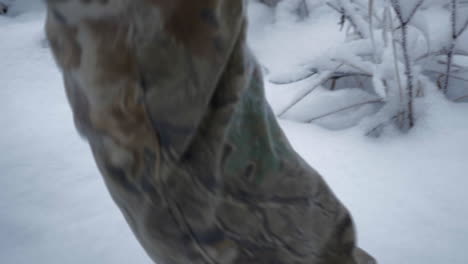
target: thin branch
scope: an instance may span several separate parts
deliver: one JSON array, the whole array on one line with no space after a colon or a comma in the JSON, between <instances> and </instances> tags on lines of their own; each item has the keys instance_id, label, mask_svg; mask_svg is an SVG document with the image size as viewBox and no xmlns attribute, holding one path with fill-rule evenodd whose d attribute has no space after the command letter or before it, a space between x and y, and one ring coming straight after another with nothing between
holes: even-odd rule
<instances>
[{"instance_id":1,"label":"thin branch","mask_svg":"<svg viewBox=\"0 0 468 264\"><path fill-rule=\"evenodd\" d=\"M468 95L466 95L453 99L454 102L459 102L465 99L468 99Z\"/></svg>"},{"instance_id":2,"label":"thin branch","mask_svg":"<svg viewBox=\"0 0 468 264\"><path fill-rule=\"evenodd\" d=\"M358 103L348 106L332 111L307 120L308 123L312 122L325 117L335 114L357 107L369 104L375 104L382 103L386 102L382 99L374 99L376 100L371 100L363 102Z\"/></svg>"},{"instance_id":3,"label":"thin branch","mask_svg":"<svg viewBox=\"0 0 468 264\"><path fill-rule=\"evenodd\" d=\"M391 0L392 5L396 13L397 17L400 22L401 26L402 25L404 24L404 20L403 15L401 11L401 7L399 1L400 0Z\"/></svg>"},{"instance_id":4,"label":"thin branch","mask_svg":"<svg viewBox=\"0 0 468 264\"><path fill-rule=\"evenodd\" d=\"M449 52L445 49L441 50L427 53L421 55L415 59L415 62L419 62L420 60L425 59L431 57L445 55ZM454 48L453 55L460 56L467 56L468 58L468 52L466 52L462 50L455 49Z\"/></svg>"},{"instance_id":5,"label":"thin branch","mask_svg":"<svg viewBox=\"0 0 468 264\"><path fill-rule=\"evenodd\" d=\"M465 23L457 33L457 37L458 37L463 34L463 33L468 27L468 18L465 22Z\"/></svg>"},{"instance_id":6,"label":"thin branch","mask_svg":"<svg viewBox=\"0 0 468 264\"><path fill-rule=\"evenodd\" d=\"M340 59L332 58L331 61L336 62L342 63L339 65L345 65L355 69L359 72L365 73L366 74L370 76L372 76L372 72L371 72L356 65L349 61L344 59Z\"/></svg>"},{"instance_id":7,"label":"thin branch","mask_svg":"<svg viewBox=\"0 0 468 264\"><path fill-rule=\"evenodd\" d=\"M329 78L332 79L337 79L347 77L372 77L372 75L367 73L353 72L343 72L337 71Z\"/></svg>"},{"instance_id":8,"label":"thin branch","mask_svg":"<svg viewBox=\"0 0 468 264\"><path fill-rule=\"evenodd\" d=\"M394 64L396 79L398 86L399 90L400 102L401 104L403 101L403 88L401 79L399 66L398 61L399 63L397 49L395 41L395 33L393 30L393 21L390 8L387 5L386 12L388 13L387 15L389 18L389 24L390 28L389 32L391 33L391 37L392 51Z\"/></svg>"},{"instance_id":9,"label":"thin branch","mask_svg":"<svg viewBox=\"0 0 468 264\"><path fill-rule=\"evenodd\" d=\"M360 39L365 37L364 31L360 29L354 20L354 18L347 12L345 6L344 8L343 3L340 4L343 4L339 7L336 6L329 2L325 3L330 7L336 11L341 14L342 18L341 22L342 27L344 25L344 21L346 20L349 22L356 32ZM347 1L349 0L345 0Z\"/></svg>"},{"instance_id":10,"label":"thin branch","mask_svg":"<svg viewBox=\"0 0 468 264\"><path fill-rule=\"evenodd\" d=\"M400 112L398 113L389 119L381 123L367 132L366 135L367 136L378 137L385 126L389 125L392 122L400 120L404 115L404 112Z\"/></svg>"},{"instance_id":11,"label":"thin branch","mask_svg":"<svg viewBox=\"0 0 468 264\"><path fill-rule=\"evenodd\" d=\"M373 27L374 27L373 22L374 0L369 0L369 10L368 8L369 16L369 25L370 37L372 44L372 49L373 54L372 55L372 59L374 63L377 63L377 51L376 44Z\"/></svg>"},{"instance_id":12,"label":"thin branch","mask_svg":"<svg viewBox=\"0 0 468 264\"><path fill-rule=\"evenodd\" d=\"M414 104L413 106L414 83L413 79L414 79L412 66L409 53L408 46L408 22L416 11L412 11L412 14L405 23L403 16L399 0L391 0L394 9L400 21L402 34L401 34L403 58L404 60L406 80L407 98L407 111L406 109L407 121L408 121L407 126L408 129L413 127L415 122L414 117ZM424 0L420 0L416 6L417 8L421 5Z\"/></svg>"},{"instance_id":13,"label":"thin branch","mask_svg":"<svg viewBox=\"0 0 468 264\"><path fill-rule=\"evenodd\" d=\"M421 7L425 0L420 0L411 11L409 14L408 18L405 20L403 16L403 14L401 10L400 0L391 0L391 2L393 6L399 20L400 20L401 26L407 25L411 20L414 16L418 9Z\"/></svg>"},{"instance_id":14,"label":"thin branch","mask_svg":"<svg viewBox=\"0 0 468 264\"><path fill-rule=\"evenodd\" d=\"M293 101L293 102L283 109L278 115L278 117L281 117L291 109L295 106L307 96L311 93L318 87L328 80L331 75L340 68L343 64L340 64L335 70L325 74L323 74L322 78L320 78L318 82L313 86L305 92L298 96Z\"/></svg>"},{"instance_id":15,"label":"thin branch","mask_svg":"<svg viewBox=\"0 0 468 264\"><path fill-rule=\"evenodd\" d=\"M461 56L467 56L468 58L468 51L460 49L455 49L454 51L454 55Z\"/></svg>"},{"instance_id":16,"label":"thin branch","mask_svg":"<svg viewBox=\"0 0 468 264\"><path fill-rule=\"evenodd\" d=\"M468 69L463 65L462 65L452 62L452 70L449 72L453 73L466 72ZM437 60L437 64L441 65L445 65L445 67L448 63L448 62L441 60Z\"/></svg>"},{"instance_id":17,"label":"thin branch","mask_svg":"<svg viewBox=\"0 0 468 264\"><path fill-rule=\"evenodd\" d=\"M346 18L344 10L341 8L337 7L333 4L329 2L326 2L326 5L333 9L341 15L340 18L340 20L338 24L340 25L340 31L342 31L344 27L346 20Z\"/></svg>"},{"instance_id":18,"label":"thin branch","mask_svg":"<svg viewBox=\"0 0 468 264\"><path fill-rule=\"evenodd\" d=\"M278 117L282 117L285 114L295 106L307 96L311 93L318 87L324 83L328 78L322 78L320 82L313 86L303 94L300 94L302 95L295 97L297 98L293 100L293 102L283 109L278 115Z\"/></svg>"},{"instance_id":19,"label":"thin branch","mask_svg":"<svg viewBox=\"0 0 468 264\"><path fill-rule=\"evenodd\" d=\"M453 53L454 50L457 42L458 37L456 28L457 22L457 12L458 0L451 0L451 17L450 15L451 21L451 29L452 37L449 49L447 55L447 64L445 78L442 88L443 93L446 94L448 93L449 84L450 80L450 75L452 71Z\"/></svg>"},{"instance_id":20,"label":"thin branch","mask_svg":"<svg viewBox=\"0 0 468 264\"><path fill-rule=\"evenodd\" d=\"M420 62L418 61L431 57L438 56L446 54L446 51L441 50L441 51L428 52L428 53L423 54L415 59L416 62Z\"/></svg>"},{"instance_id":21,"label":"thin branch","mask_svg":"<svg viewBox=\"0 0 468 264\"><path fill-rule=\"evenodd\" d=\"M457 75L451 74L450 73L449 77L455 79L464 81L468 82L468 78L462 77ZM439 71L435 70L426 70L426 72L430 72L440 74L444 76L447 74L444 72Z\"/></svg>"},{"instance_id":22,"label":"thin branch","mask_svg":"<svg viewBox=\"0 0 468 264\"><path fill-rule=\"evenodd\" d=\"M420 0L415 6L413 10L411 11L409 16L408 17L407 21L405 21L405 23L409 23L414 16L418 9L421 7L425 0Z\"/></svg>"},{"instance_id":23,"label":"thin branch","mask_svg":"<svg viewBox=\"0 0 468 264\"><path fill-rule=\"evenodd\" d=\"M334 71L336 72L332 72L328 79L338 79L348 77L359 77L357 76L364 77L372 77L372 75L368 73L357 72L347 71ZM306 75L291 81L281 82L283 81L268 80L268 83L269 82L276 85L286 85L296 83L307 79L317 74L318 74L318 70L314 68L314 72L312 72Z\"/></svg>"},{"instance_id":24,"label":"thin branch","mask_svg":"<svg viewBox=\"0 0 468 264\"><path fill-rule=\"evenodd\" d=\"M383 21L374 11L371 15L370 13L369 16L372 15L374 18L378 23L380 26L383 22ZM357 6L363 10L366 10L366 6L360 2L354 2L356 6Z\"/></svg>"},{"instance_id":25,"label":"thin branch","mask_svg":"<svg viewBox=\"0 0 468 264\"><path fill-rule=\"evenodd\" d=\"M456 39L457 37L457 32L456 28L457 20L457 12L458 0L451 0L451 18L450 16L451 21L452 39Z\"/></svg>"}]
</instances>

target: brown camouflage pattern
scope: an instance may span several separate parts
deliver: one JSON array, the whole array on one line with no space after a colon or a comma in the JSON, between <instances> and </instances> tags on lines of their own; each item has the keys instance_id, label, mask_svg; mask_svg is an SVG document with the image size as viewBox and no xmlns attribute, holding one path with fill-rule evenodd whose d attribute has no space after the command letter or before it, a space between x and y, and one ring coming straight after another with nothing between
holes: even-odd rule
<instances>
[{"instance_id":1,"label":"brown camouflage pattern","mask_svg":"<svg viewBox=\"0 0 468 264\"><path fill-rule=\"evenodd\" d=\"M139 241L154 261L160 264L251 264L335 264L374 263L372 259L355 245L355 232L350 214L334 195L318 173L306 164L290 146L265 99L261 73L246 44L245 1L231 0L48 0L47 35L57 62L63 74L67 95L72 108L77 129L89 142L97 164L113 197Z\"/></svg>"}]
</instances>

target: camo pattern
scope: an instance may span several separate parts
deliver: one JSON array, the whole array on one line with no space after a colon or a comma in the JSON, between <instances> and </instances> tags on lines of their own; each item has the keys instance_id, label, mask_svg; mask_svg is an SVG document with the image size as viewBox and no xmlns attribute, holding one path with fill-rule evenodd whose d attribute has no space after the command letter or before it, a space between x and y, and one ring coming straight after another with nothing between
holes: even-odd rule
<instances>
[{"instance_id":1,"label":"camo pattern","mask_svg":"<svg viewBox=\"0 0 468 264\"><path fill-rule=\"evenodd\" d=\"M246 44L245 2L230 0L48 0L46 32L58 65L62 71L66 90L77 129L89 142L97 164L113 197L139 241L153 260L160 264L337 264L374 263L372 259L355 245L355 232L350 214L334 195L318 173L308 166L290 146L265 99L261 73Z\"/></svg>"}]
</instances>

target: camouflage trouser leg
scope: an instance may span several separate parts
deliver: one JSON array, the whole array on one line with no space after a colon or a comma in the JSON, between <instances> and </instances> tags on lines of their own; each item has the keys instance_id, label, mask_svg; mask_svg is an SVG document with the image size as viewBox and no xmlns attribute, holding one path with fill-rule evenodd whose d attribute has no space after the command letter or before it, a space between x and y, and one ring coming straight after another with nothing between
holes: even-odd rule
<instances>
[{"instance_id":1,"label":"camouflage trouser leg","mask_svg":"<svg viewBox=\"0 0 468 264\"><path fill-rule=\"evenodd\" d=\"M57 62L63 73L65 85L77 128L88 140L99 168L113 198L120 208L136 236L153 260L160 264L205 263L234 264L344 264L367 263L371 258L356 248L353 222L348 212L332 193L319 174L307 165L291 147L276 121L265 99L260 72L245 43L245 2L237 0L48 0L47 34Z\"/></svg>"}]
</instances>

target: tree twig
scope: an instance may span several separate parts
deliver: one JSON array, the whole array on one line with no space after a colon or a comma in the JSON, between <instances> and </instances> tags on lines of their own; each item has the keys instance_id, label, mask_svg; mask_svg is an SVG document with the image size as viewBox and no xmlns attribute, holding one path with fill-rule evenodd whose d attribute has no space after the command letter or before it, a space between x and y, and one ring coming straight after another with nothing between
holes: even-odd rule
<instances>
[{"instance_id":1,"label":"tree twig","mask_svg":"<svg viewBox=\"0 0 468 264\"><path fill-rule=\"evenodd\" d=\"M408 23L414 15L416 11L416 7L418 8L424 0L420 0L414 9L411 13L407 20L404 20L403 14L401 9L400 0L391 0L392 5L396 13L401 25L402 37L402 49L404 61L405 68L407 96L407 104L406 117L408 122L406 125L408 130L413 127L415 122L414 117L413 95L414 93L414 80L413 71L408 48Z\"/></svg>"},{"instance_id":2,"label":"tree twig","mask_svg":"<svg viewBox=\"0 0 468 264\"><path fill-rule=\"evenodd\" d=\"M341 14L343 19L342 18L342 22L345 20L347 20L351 25L354 29L359 38L363 38L366 36L363 30L361 29L360 28L355 20L355 18L350 14L348 13L350 12L349 9L340 1L340 8L329 2L326 3L326 4L333 9ZM344 1L348 1L350 0L346 0Z\"/></svg>"},{"instance_id":3,"label":"tree twig","mask_svg":"<svg viewBox=\"0 0 468 264\"><path fill-rule=\"evenodd\" d=\"M349 106L343 107L333 111L326 113L310 119L306 121L309 123L328 116L351 109L357 107L369 104L373 104L384 103L384 100L382 99L374 99L376 100L371 100L354 104Z\"/></svg>"},{"instance_id":4,"label":"tree twig","mask_svg":"<svg viewBox=\"0 0 468 264\"><path fill-rule=\"evenodd\" d=\"M463 95L465 96L458 97L452 100L455 102L459 102L465 99L468 99L468 95Z\"/></svg>"},{"instance_id":5,"label":"tree twig","mask_svg":"<svg viewBox=\"0 0 468 264\"><path fill-rule=\"evenodd\" d=\"M335 70L328 73L324 73L323 75L317 83L306 91L294 99L291 104L290 104L281 111L278 115L278 117L281 117L296 105L312 92L318 87L323 84L326 80L328 80L331 75L340 68L343 64L340 64Z\"/></svg>"},{"instance_id":6,"label":"tree twig","mask_svg":"<svg viewBox=\"0 0 468 264\"><path fill-rule=\"evenodd\" d=\"M269 79L268 82L273 83L271 84L281 85L285 85L294 83L302 81L307 79L317 74L318 72L318 70L317 69L313 69L311 72L305 75L293 80L289 81L277 81Z\"/></svg>"},{"instance_id":7,"label":"tree twig","mask_svg":"<svg viewBox=\"0 0 468 264\"><path fill-rule=\"evenodd\" d=\"M457 33L457 37L458 36L462 35L464 31L468 28L468 18L465 22L465 23L460 29Z\"/></svg>"},{"instance_id":8,"label":"tree twig","mask_svg":"<svg viewBox=\"0 0 468 264\"><path fill-rule=\"evenodd\" d=\"M442 88L443 93L446 94L448 93L448 89L449 85L451 69L452 69L453 53L458 38L456 26L457 22L457 4L458 0L451 0L451 35L452 37L449 49L447 55L447 62L445 78Z\"/></svg>"}]
</instances>

